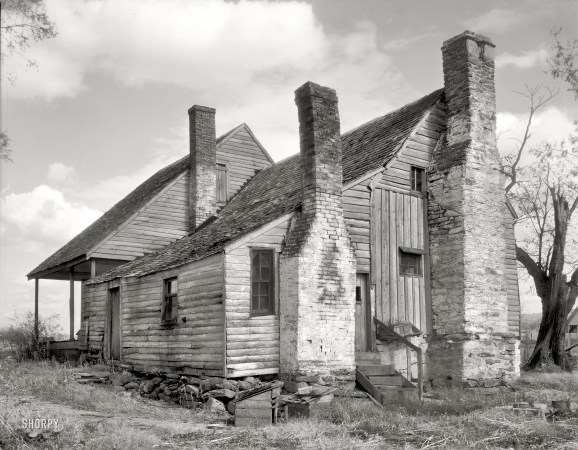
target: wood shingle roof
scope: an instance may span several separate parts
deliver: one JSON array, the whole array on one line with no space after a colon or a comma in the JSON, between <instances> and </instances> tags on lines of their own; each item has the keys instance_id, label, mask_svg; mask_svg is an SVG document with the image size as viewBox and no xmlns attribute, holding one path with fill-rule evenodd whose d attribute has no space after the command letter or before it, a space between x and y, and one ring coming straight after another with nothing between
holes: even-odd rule
<instances>
[{"instance_id":1,"label":"wood shingle roof","mask_svg":"<svg viewBox=\"0 0 578 450\"><path fill-rule=\"evenodd\" d=\"M198 231L171 244L156 253L149 254L127 263L88 281L88 285L128 276L142 276L186 264L222 251L227 245L260 228L270 222L299 208L301 204L301 177L300 158L297 154L259 172L221 211L215 220ZM443 94L444 90L440 89L395 111L375 119L342 135L343 161L343 184L350 183L385 165L393 157L430 109L436 104ZM163 172L162 171L141 185L138 189ZM181 160L164 171L184 161ZM71 242L73 242L85 233L88 229ZM131 194L118 205L129 199Z\"/></svg>"},{"instance_id":2,"label":"wood shingle roof","mask_svg":"<svg viewBox=\"0 0 578 450\"><path fill-rule=\"evenodd\" d=\"M189 168L190 162L189 154L174 163L155 173L83 231L48 258L28 274L28 278L34 278L35 274L60 265L86 254L93 248L103 241L106 237L158 194L181 174ZM238 127L217 138L217 146L228 137Z\"/></svg>"}]
</instances>

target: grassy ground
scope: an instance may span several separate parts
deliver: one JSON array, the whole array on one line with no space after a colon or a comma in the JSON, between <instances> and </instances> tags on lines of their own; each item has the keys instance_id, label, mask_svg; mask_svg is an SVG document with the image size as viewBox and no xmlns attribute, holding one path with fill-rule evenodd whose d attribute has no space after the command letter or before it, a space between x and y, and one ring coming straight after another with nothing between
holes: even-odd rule
<instances>
[{"instance_id":1,"label":"grassy ground","mask_svg":"<svg viewBox=\"0 0 578 450\"><path fill-rule=\"evenodd\" d=\"M436 391L437 399L414 405L388 405L384 410L366 400L338 398L324 416L314 419L292 420L288 423L257 429L246 429L230 427L210 428L207 424L225 424L230 416L198 410L167 408L164 403L132 398L105 385L81 385L72 380L70 368L49 363L2 363L0 367L0 386L6 386L0 397L0 449L152 449L267 449L322 448L343 449L356 448L403 449L464 448L483 449L501 448L532 449L537 448L578 449L578 414L572 413L547 422L534 417L513 415L493 408L516 401L544 402L569 399L578 402L578 374L557 373L549 374L526 374L510 388L464 390L449 388ZM20 430L22 418L58 418L64 426L62 433L40 442L26 440Z\"/></svg>"}]
</instances>

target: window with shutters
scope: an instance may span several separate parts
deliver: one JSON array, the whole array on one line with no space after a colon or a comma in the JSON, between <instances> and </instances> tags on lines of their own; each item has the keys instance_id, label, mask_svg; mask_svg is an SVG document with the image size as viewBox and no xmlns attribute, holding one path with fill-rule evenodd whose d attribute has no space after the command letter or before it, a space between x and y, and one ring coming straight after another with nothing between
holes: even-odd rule
<instances>
[{"instance_id":1,"label":"window with shutters","mask_svg":"<svg viewBox=\"0 0 578 450\"><path fill-rule=\"evenodd\" d=\"M217 187L216 191L217 199L217 203L226 203L228 199L228 167L224 164L217 164Z\"/></svg>"},{"instance_id":2,"label":"window with shutters","mask_svg":"<svg viewBox=\"0 0 578 450\"><path fill-rule=\"evenodd\" d=\"M274 267L274 253L272 250L265 249L261 250L251 250L251 316L269 315L274 314L274 280L275 276Z\"/></svg>"},{"instance_id":3,"label":"window with shutters","mask_svg":"<svg viewBox=\"0 0 578 450\"><path fill-rule=\"evenodd\" d=\"M177 298L177 294L178 284L177 277L175 277L164 280L164 293L162 305L161 309L162 325L171 325L176 324L177 320L178 307Z\"/></svg>"}]
</instances>

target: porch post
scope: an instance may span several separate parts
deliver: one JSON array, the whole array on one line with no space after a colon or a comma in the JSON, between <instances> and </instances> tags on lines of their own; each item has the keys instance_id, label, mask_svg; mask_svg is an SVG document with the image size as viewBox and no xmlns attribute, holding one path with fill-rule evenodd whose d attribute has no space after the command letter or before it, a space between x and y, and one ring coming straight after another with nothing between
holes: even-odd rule
<instances>
[{"instance_id":1,"label":"porch post","mask_svg":"<svg viewBox=\"0 0 578 450\"><path fill-rule=\"evenodd\" d=\"M69 302L70 322L70 340L74 340L74 267L70 267L70 298Z\"/></svg>"},{"instance_id":2,"label":"porch post","mask_svg":"<svg viewBox=\"0 0 578 450\"><path fill-rule=\"evenodd\" d=\"M39 316L38 312L39 304L39 279L35 277L35 336L36 342L38 342L39 336Z\"/></svg>"}]
</instances>

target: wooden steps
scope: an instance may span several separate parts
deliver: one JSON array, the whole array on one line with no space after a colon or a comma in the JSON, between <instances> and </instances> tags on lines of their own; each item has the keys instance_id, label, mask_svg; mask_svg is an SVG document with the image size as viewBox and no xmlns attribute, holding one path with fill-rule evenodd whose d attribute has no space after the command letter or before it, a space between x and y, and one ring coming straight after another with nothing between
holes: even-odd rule
<instances>
[{"instance_id":1,"label":"wooden steps","mask_svg":"<svg viewBox=\"0 0 578 450\"><path fill-rule=\"evenodd\" d=\"M386 404L392 401L419 401L419 392L417 386L412 383L395 370L394 365L387 365L377 364L371 365L362 364L357 365L356 376L356 381L373 397L381 404Z\"/></svg>"}]
</instances>

